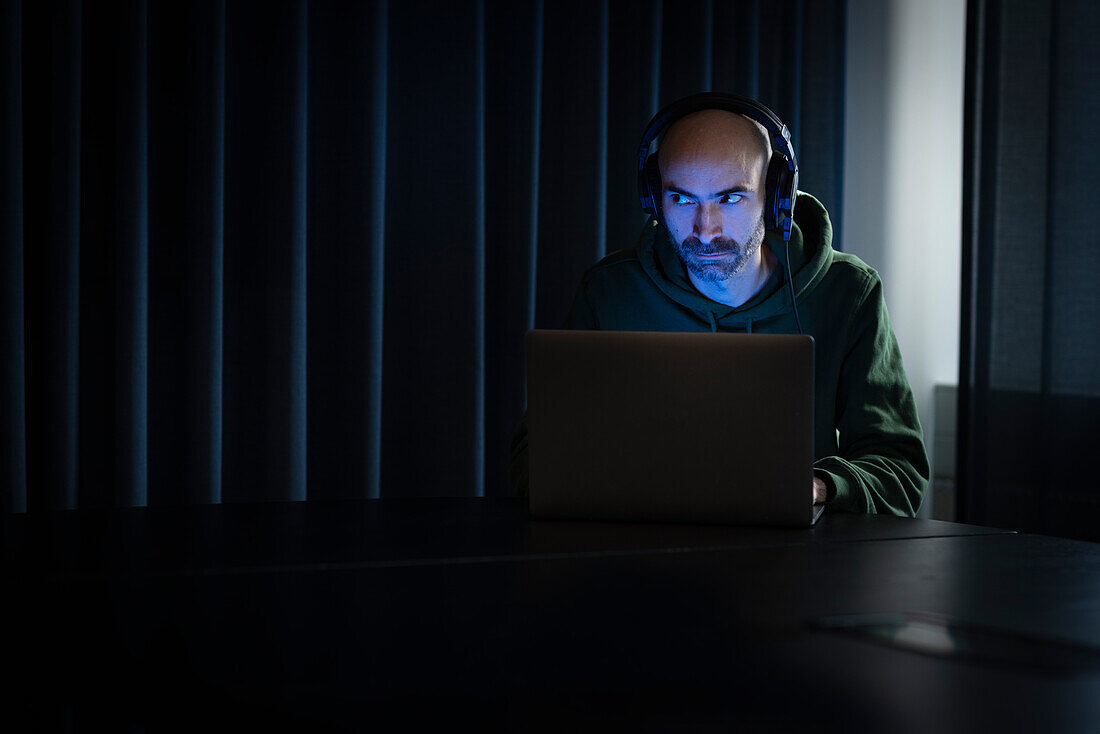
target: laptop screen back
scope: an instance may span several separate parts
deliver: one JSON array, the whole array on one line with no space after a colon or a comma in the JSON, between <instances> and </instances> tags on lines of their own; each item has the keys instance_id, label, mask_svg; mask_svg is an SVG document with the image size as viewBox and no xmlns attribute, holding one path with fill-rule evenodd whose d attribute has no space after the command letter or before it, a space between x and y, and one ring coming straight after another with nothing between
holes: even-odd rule
<instances>
[{"instance_id":1,"label":"laptop screen back","mask_svg":"<svg viewBox=\"0 0 1100 734\"><path fill-rule=\"evenodd\" d=\"M812 524L813 402L813 339L807 336L688 333L533 330L527 334L527 353L530 507L533 516L591 519L806 526Z\"/></svg>"}]
</instances>

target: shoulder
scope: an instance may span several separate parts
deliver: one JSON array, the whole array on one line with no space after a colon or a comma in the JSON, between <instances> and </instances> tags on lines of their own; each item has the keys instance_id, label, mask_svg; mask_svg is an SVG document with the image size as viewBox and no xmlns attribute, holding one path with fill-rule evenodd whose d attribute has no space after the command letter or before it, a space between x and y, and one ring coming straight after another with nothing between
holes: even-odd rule
<instances>
[{"instance_id":1,"label":"shoulder","mask_svg":"<svg viewBox=\"0 0 1100 734\"><path fill-rule=\"evenodd\" d=\"M627 283L637 282L639 278L647 280L642 264L635 249L624 249L610 253L585 271L581 279L582 286L586 288L605 288Z\"/></svg>"},{"instance_id":2,"label":"shoulder","mask_svg":"<svg viewBox=\"0 0 1100 734\"><path fill-rule=\"evenodd\" d=\"M648 290L652 288L635 251L629 250L619 250L608 255L587 269L581 278L572 309L566 319L566 328L614 328L623 312L630 310L630 305L646 300Z\"/></svg>"},{"instance_id":3,"label":"shoulder","mask_svg":"<svg viewBox=\"0 0 1100 734\"><path fill-rule=\"evenodd\" d=\"M857 256L846 252L834 251L832 261L830 265L830 274L855 280L880 281L879 275L877 271Z\"/></svg>"},{"instance_id":4,"label":"shoulder","mask_svg":"<svg viewBox=\"0 0 1100 734\"><path fill-rule=\"evenodd\" d=\"M585 271L583 279L587 281L593 278L606 277L614 277L618 274L624 273L634 268L640 268L640 261L635 249L623 249L610 253Z\"/></svg>"},{"instance_id":5,"label":"shoulder","mask_svg":"<svg viewBox=\"0 0 1100 734\"><path fill-rule=\"evenodd\" d=\"M839 289L857 297L865 297L874 290L881 287L881 279L877 271L858 257L849 253L834 251L826 276L830 289Z\"/></svg>"},{"instance_id":6,"label":"shoulder","mask_svg":"<svg viewBox=\"0 0 1100 734\"><path fill-rule=\"evenodd\" d=\"M811 294L807 298L807 306L816 312L822 324L822 333L828 332L837 335L845 334L849 340L867 324L881 319L885 306L879 272L855 255L834 251L827 268Z\"/></svg>"}]
</instances>

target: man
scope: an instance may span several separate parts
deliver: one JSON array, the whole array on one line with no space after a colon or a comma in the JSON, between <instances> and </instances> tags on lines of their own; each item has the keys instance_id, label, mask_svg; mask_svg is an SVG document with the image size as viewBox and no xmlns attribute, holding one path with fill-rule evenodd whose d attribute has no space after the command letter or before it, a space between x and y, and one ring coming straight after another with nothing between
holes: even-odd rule
<instances>
[{"instance_id":1,"label":"man","mask_svg":"<svg viewBox=\"0 0 1100 734\"><path fill-rule=\"evenodd\" d=\"M789 245L797 314L786 291L786 251L780 231L765 229L766 176L773 152L768 132L757 122L727 109L701 109L681 117L668 127L658 151L660 181L653 194L662 216L647 223L635 250L614 252L585 272L564 328L657 331L717 331L763 333L798 333L798 324L815 339L815 456L812 498L832 510L913 515L919 507L930 474L915 406L883 298L878 273L854 256L833 251L831 223L822 204L807 193L798 193ZM514 436L509 472L516 489L526 492L526 426L522 423Z\"/></svg>"}]
</instances>

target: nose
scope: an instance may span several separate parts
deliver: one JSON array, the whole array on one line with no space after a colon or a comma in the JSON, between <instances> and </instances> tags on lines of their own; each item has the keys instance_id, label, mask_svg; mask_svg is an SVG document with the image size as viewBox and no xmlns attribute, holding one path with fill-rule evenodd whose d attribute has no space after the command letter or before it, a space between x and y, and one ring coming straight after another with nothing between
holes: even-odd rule
<instances>
[{"instance_id":1,"label":"nose","mask_svg":"<svg viewBox=\"0 0 1100 734\"><path fill-rule=\"evenodd\" d=\"M697 208L693 229L693 234L704 244L708 244L714 239L721 236L722 232L720 215L718 204L714 202L703 202Z\"/></svg>"}]
</instances>

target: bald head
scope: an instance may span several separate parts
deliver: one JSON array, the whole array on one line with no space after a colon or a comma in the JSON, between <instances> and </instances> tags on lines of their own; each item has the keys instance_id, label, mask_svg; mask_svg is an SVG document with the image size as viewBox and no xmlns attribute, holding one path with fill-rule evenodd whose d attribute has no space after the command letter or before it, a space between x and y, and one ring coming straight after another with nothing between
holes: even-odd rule
<instances>
[{"instance_id":1,"label":"bald head","mask_svg":"<svg viewBox=\"0 0 1100 734\"><path fill-rule=\"evenodd\" d=\"M756 172L760 185L772 152L770 140L764 126L740 114L718 109L705 109L690 114L674 122L665 133L658 152L662 173L679 166L721 165L725 167L734 167L745 173Z\"/></svg>"}]
</instances>

